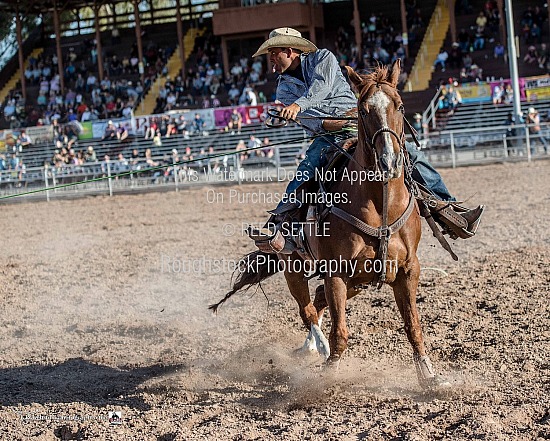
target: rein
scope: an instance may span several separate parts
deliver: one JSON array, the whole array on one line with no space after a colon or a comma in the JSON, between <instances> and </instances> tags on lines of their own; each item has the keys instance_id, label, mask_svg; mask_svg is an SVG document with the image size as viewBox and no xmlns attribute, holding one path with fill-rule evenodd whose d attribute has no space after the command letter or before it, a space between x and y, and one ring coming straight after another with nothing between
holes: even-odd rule
<instances>
[{"instance_id":1,"label":"rein","mask_svg":"<svg viewBox=\"0 0 550 441\"><path fill-rule=\"evenodd\" d=\"M409 194L409 202L407 208L396 221L388 226L389 196L389 178L385 177L383 184L382 219L382 225L378 227L373 227L342 209L325 203L325 209L319 218L324 219L330 212L362 232L379 240L377 256L382 262L382 267L372 280L372 285L381 288L386 279L386 264L390 237L395 233L407 222L415 206L414 188L408 188ZM408 160L402 161L407 155L405 147L405 125L409 129L415 144L419 146L416 132L405 116L403 105L398 109L402 113L404 122L401 136L394 130L387 126L380 127L370 138L367 133L365 121L367 114L364 108L359 108L358 117L337 117L301 116L296 119L312 119L358 121L358 130L362 131L364 141L374 154L374 168L380 168L378 155L375 148L375 143L378 137L387 132L395 138L400 146L398 160L399 167L407 168L405 173L408 178L411 172L408 168ZM368 168L358 163L356 159L336 143L319 133L314 132L316 136L321 136L349 159L354 162L363 170L368 170ZM288 120L281 117L278 110L270 109L267 114L272 118L279 121L279 127L287 124ZM320 181L320 192L326 195L327 191ZM303 127L299 121L292 120L298 124ZM360 98L365 98L363 93ZM411 180L410 186L414 187Z\"/></svg>"}]
</instances>

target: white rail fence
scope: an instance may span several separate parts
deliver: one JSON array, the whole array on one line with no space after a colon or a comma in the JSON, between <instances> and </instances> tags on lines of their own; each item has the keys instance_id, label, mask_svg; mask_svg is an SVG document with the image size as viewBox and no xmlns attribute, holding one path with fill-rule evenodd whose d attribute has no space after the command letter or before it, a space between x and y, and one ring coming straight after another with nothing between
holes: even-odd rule
<instances>
[{"instance_id":1,"label":"white rail fence","mask_svg":"<svg viewBox=\"0 0 550 441\"><path fill-rule=\"evenodd\" d=\"M53 198L90 195L153 191L158 190L178 190L200 185L242 184L248 182L280 182L292 177L293 171L307 147L307 142L273 147L272 157L256 156L253 152L246 158L233 150L225 152L224 156L211 157L204 155L189 163L174 162L173 158L167 156L152 158L153 163L143 160L112 160L76 165L34 167L23 170L0 170L0 202L34 200L49 200ZM532 133L532 127L523 124L514 126L496 126L487 128L431 133L420 137L421 149L435 167L455 167L514 161L528 161L550 158L550 123L545 123L538 134ZM217 151L216 156L224 153Z\"/></svg>"}]
</instances>

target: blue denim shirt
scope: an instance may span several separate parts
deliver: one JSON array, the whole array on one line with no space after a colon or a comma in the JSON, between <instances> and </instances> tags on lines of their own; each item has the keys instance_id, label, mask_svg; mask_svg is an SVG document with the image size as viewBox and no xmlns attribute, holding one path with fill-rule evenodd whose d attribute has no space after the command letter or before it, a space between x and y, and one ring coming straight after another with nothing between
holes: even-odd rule
<instances>
[{"instance_id":1,"label":"blue denim shirt","mask_svg":"<svg viewBox=\"0 0 550 441\"><path fill-rule=\"evenodd\" d=\"M348 111L357 107L357 99L352 91L341 70L335 55L327 49L321 49L300 56L302 71L305 83L287 74L279 75L276 95L276 99L287 106L295 102L302 110L298 115L315 116L343 116ZM304 119L300 122L312 132L325 132L322 126L322 119Z\"/></svg>"}]
</instances>

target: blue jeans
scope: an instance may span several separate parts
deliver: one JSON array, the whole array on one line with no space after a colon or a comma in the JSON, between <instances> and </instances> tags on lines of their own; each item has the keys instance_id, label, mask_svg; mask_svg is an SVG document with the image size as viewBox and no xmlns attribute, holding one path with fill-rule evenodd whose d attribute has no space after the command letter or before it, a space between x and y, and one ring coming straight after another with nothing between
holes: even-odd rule
<instances>
[{"instance_id":1,"label":"blue jeans","mask_svg":"<svg viewBox=\"0 0 550 441\"><path fill-rule=\"evenodd\" d=\"M439 174L428 161L424 154L415 147L414 143L406 142L406 148L409 154L411 162L413 166L413 179L426 187L435 195L441 199L447 201L454 201L456 200L450 193ZM326 165L326 151L332 146L329 142L320 136L314 140L306 152L306 156L298 166L296 176L288 184L286 190L287 195L295 191L299 186L303 182L314 178L316 169ZM333 135L324 135L334 142L335 139Z\"/></svg>"},{"instance_id":2,"label":"blue jeans","mask_svg":"<svg viewBox=\"0 0 550 441\"><path fill-rule=\"evenodd\" d=\"M440 174L438 173L428 161L424 154L416 148L415 144L406 141L406 148L413 166L412 176L414 180L428 188L436 196L445 201L454 201L456 200L450 193L443 181Z\"/></svg>"},{"instance_id":3,"label":"blue jeans","mask_svg":"<svg viewBox=\"0 0 550 441\"><path fill-rule=\"evenodd\" d=\"M323 137L317 137L311 144L307 150L305 157L300 163L297 168L297 172L294 178L288 183L286 190L287 195L295 191L299 187L302 182L315 178L315 171L326 165L326 152L331 148L332 144ZM323 135L332 142L336 142L334 135Z\"/></svg>"}]
</instances>

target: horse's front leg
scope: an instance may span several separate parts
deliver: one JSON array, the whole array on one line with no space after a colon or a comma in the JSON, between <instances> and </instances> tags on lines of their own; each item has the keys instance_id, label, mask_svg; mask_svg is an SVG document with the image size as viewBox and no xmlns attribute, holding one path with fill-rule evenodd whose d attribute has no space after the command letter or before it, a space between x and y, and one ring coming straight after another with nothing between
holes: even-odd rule
<instances>
[{"instance_id":1,"label":"horse's front leg","mask_svg":"<svg viewBox=\"0 0 550 441\"><path fill-rule=\"evenodd\" d=\"M340 276L326 276L324 287L326 301L328 305L332 323L329 339L330 349L330 356L327 361L328 364L333 364L338 366L341 356L347 347L348 333L346 322L345 311L347 296L347 288L345 283Z\"/></svg>"},{"instance_id":2,"label":"horse's front leg","mask_svg":"<svg viewBox=\"0 0 550 441\"><path fill-rule=\"evenodd\" d=\"M416 296L420 272L420 265L416 257L407 270L400 268L392 285L396 302L399 310L404 322L405 331L408 339L413 349L413 356L417 374L420 385L425 388L430 388L449 385L450 384L436 374L430 359L426 353L419 316L416 303Z\"/></svg>"},{"instance_id":3,"label":"horse's front leg","mask_svg":"<svg viewBox=\"0 0 550 441\"><path fill-rule=\"evenodd\" d=\"M285 271L284 274L291 294L295 299L299 306L299 312L305 327L310 331L302 348L305 351L318 351L320 355L327 359L330 353L328 341L320 329L320 325L316 308L312 303L310 298L308 282L305 278L305 274L301 272L291 272Z\"/></svg>"}]
</instances>

